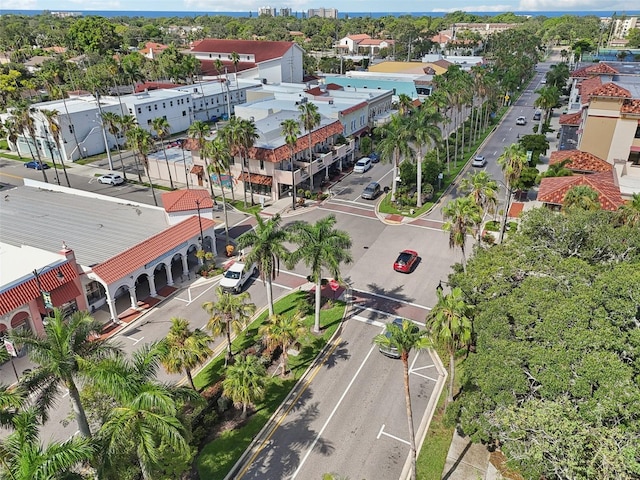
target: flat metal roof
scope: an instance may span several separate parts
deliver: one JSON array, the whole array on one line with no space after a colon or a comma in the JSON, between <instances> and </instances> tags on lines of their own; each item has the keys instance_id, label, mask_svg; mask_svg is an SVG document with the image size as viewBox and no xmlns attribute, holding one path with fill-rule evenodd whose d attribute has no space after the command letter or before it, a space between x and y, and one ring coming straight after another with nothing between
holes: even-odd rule
<instances>
[{"instance_id":1,"label":"flat metal roof","mask_svg":"<svg viewBox=\"0 0 640 480\"><path fill-rule=\"evenodd\" d=\"M3 197L0 201L0 242L16 246L27 245L51 252L60 252L63 242L74 251L78 263L84 266L91 266L101 263L170 227L163 209L159 207L152 207L100 195L96 195L56 186L57 191L29 186L21 186L3 190Z\"/></svg>"}]
</instances>

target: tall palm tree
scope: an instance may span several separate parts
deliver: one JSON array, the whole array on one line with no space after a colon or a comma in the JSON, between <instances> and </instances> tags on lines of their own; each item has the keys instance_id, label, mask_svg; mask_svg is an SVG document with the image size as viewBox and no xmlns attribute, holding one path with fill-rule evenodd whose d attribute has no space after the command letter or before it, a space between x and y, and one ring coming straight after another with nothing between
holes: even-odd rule
<instances>
[{"instance_id":1,"label":"tall palm tree","mask_svg":"<svg viewBox=\"0 0 640 480\"><path fill-rule=\"evenodd\" d=\"M564 212L569 211L572 209L580 209L589 211L593 211L601 209L601 205L599 201L599 196L598 192L589 186L585 185L577 185L570 188L566 193L563 199L563 203L562 208Z\"/></svg>"},{"instance_id":2,"label":"tall palm tree","mask_svg":"<svg viewBox=\"0 0 640 480\"><path fill-rule=\"evenodd\" d=\"M282 133L285 139L285 142L290 150L290 164L292 184L292 207L295 211L296 205L296 194L295 173L294 162L295 148L297 144L299 135L301 133L298 121L294 119L286 119L280 123Z\"/></svg>"},{"instance_id":3,"label":"tall palm tree","mask_svg":"<svg viewBox=\"0 0 640 480\"><path fill-rule=\"evenodd\" d=\"M152 127L156 133L161 142L161 146L164 154L165 161L167 168L169 176L170 184L171 189L173 190L174 186L170 168L166 151L164 144L164 140L170 133L171 127L168 121L165 117L157 117L152 120Z\"/></svg>"},{"instance_id":4,"label":"tall palm tree","mask_svg":"<svg viewBox=\"0 0 640 480\"><path fill-rule=\"evenodd\" d=\"M128 134L131 130L137 126L136 119L131 115L123 115L118 116L118 123L119 127L122 131L126 139L128 140ZM142 179L137 154L136 156L134 151L134 160L136 167L136 171L138 178L139 182L142 183Z\"/></svg>"},{"instance_id":5,"label":"tall palm tree","mask_svg":"<svg viewBox=\"0 0 640 480\"><path fill-rule=\"evenodd\" d=\"M515 186L521 175L523 170L527 164L526 151L518 144L512 144L505 148L502 154L497 160L498 165L500 166L503 172L507 189L505 203L505 207L501 224L501 229L499 238L499 242L503 241L507 217L511 202L512 196L515 190Z\"/></svg>"},{"instance_id":6,"label":"tall palm tree","mask_svg":"<svg viewBox=\"0 0 640 480\"><path fill-rule=\"evenodd\" d=\"M121 165L123 176L125 180L127 180L126 171L119 142L117 136L120 130L119 127L119 116L114 112L107 111L102 113L102 120L106 126L107 130L116 140L116 145Z\"/></svg>"},{"instance_id":7,"label":"tall palm tree","mask_svg":"<svg viewBox=\"0 0 640 480\"><path fill-rule=\"evenodd\" d=\"M414 110L413 99L408 95L403 93L398 96L398 112L400 116L406 116Z\"/></svg>"},{"instance_id":8,"label":"tall palm tree","mask_svg":"<svg viewBox=\"0 0 640 480\"><path fill-rule=\"evenodd\" d=\"M209 344L213 339L200 329L189 330L189 322L185 319L174 316L171 320L172 324L168 333L163 342L163 347L167 349L163 353L161 361L168 373L185 373L192 388L196 390L192 375L192 370L206 361L213 354Z\"/></svg>"},{"instance_id":9,"label":"tall palm tree","mask_svg":"<svg viewBox=\"0 0 640 480\"><path fill-rule=\"evenodd\" d=\"M422 207L422 166L424 158L423 149L427 145L432 146L437 144L441 137L441 132L438 123L442 120L442 116L434 109L423 106L418 109L411 118L410 122L412 134L412 141L415 151L417 170L417 208Z\"/></svg>"},{"instance_id":10,"label":"tall palm tree","mask_svg":"<svg viewBox=\"0 0 640 480\"><path fill-rule=\"evenodd\" d=\"M13 432L0 442L0 477L4 479L17 480L50 480L66 478L72 478L71 473L73 469L91 460L96 449L88 438L74 437L62 443L56 442L49 442L46 447L42 445L38 437L38 415L33 408L17 413L12 422Z\"/></svg>"},{"instance_id":11,"label":"tall palm tree","mask_svg":"<svg viewBox=\"0 0 640 480\"><path fill-rule=\"evenodd\" d=\"M206 157L211 159L207 172L210 180L213 173L217 176L220 187L223 200L222 204L225 223L224 225L226 245L230 245L229 228L225 189L222 179L222 173L227 171L229 167L229 161L230 157L228 147L222 138L217 137L212 140L205 143L202 151L205 153Z\"/></svg>"},{"instance_id":12,"label":"tall palm tree","mask_svg":"<svg viewBox=\"0 0 640 480\"><path fill-rule=\"evenodd\" d=\"M300 111L299 119L304 128L307 133L308 142L309 162L310 189L313 190L314 186L313 181L312 164L313 160L312 149L313 148L311 134L314 128L320 125L321 121L321 116L316 105L314 103L306 101L308 102L302 103L298 106L299 113Z\"/></svg>"},{"instance_id":13,"label":"tall palm tree","mask_svg":"<svg viewBox=\"0 0 640 480\"><path fill-rule=\"evenodd\" d=\"M19 137L21 130L17 122L17 119L13 116L11 116L5 120L3 125L6 131L8 141L16 147L16 151L20 159L23 159L20 151L17 147L17 141Z\"/></svg>"},{"instance_id":14,"label":"tall palm tree","mask_svg":"<svg viewBox=\"0 0 640 480\"><path fill-rule=\"evenodd\" d=\"M453 392L455 373L455 352L463 346L468 346L471 340L472 332L472 318L474 307L466 303L461 288L454 288L449 295L444 295L439 287L437 291L438 299L437 303L428 315L426 324L435 342L444 344L449 355L449 387L447 399L448 404L453 401Z\"/></svg>"},{"instance_id":15,"label":"tall palm tree","mask_svg":"<svg viewBox=\"0 0 640 480\"><path fill-rule=\"evenodd\" d=\"M246 257L246 262L249 264L256 263L260 272L260 278L265 284L267 292L267 299L269 311L269 315L274 315L272 286L272 282L279 273L280 260L286 259L289 253L284 244L287 240L287 232L281 228L281 216L277 214L265 221L261 214L255 213L256 225L253 230L247 231L238 238L237 243L238 248L242 249L248 247L252 249Z\"/></svg>"},{"instance_id":16,"label":"tall palm tree","mask_svg":"<svg viewBox=\"0 0 640 480\"><path fill-rule=\"evenodd\" d=\"M0 385L0 426L5 427L11 427L14 418L21 410L24 405L28 392L20 385L16 386ZM1 361L7 361L9 357L2 357Z\"/></svg>"},{"instance_id":17,"label":"tall palm tree","mask_svg":"<svg viewBox=\"0 0 640 480\"><path fill-rule=\"evenodd\" d=\"M316 284L315 293L315 310L314 333L320 333L321 284L323 269L327 269L334 278L340 279L340 263L350 264L352 260L350 250L352 243L348 233L334 228L337 219L333 214L318 220L314 225L303 222L294 223L291 227L291 240L297 247L289 256L287 264L292 266L302 261L311 271L311 281Z\"/></svg>"},{"instance_id":18,"label":"tall palm tree","mask_svg":"<svg viewBox=\"0 0 640 480\"><path fill-rule=\"evenodd\" d=\"M231 55L231 60L234 66L234 72L236 79L236 83L237 81L237 67L239 63L240 59L239 54L236 52L232 52Z\"/></svg>"},{"instance_id":19,"label":"tall palm tree","mask_svg":"<svg viewBox=\"0 0 640 480\"><path fill-rule=\"evenodd\" d=\"M410 146L409 142L412 133L407 121L402 117L398 115L392 115L390 122L377 128L377 132L382 137L377 147L380 153L381 160L385 162L391 162L393 166L392 181L392 188L391 201L395 202L396 197L398 172L399 166L402 160L410 155Z\"/></svg>"},{"instance_id":20,"label":"tall palm tree","mask_svg":"<svg viewBox=\"0 0 640 480\"><path fill-rule=\"evenodd\" d=\"M210 133L210 127L204 122L196 119L190 126L187 131L188 136L196 140L198 144L200 155L205 164L205 170L208 174L210 171L207 155L205 147L206 142L206 138ZM213 184L209 176L210 191L212 199L215 199L215 195L213 189Z\"/></svg>"},{"instance_id":21,"label":"tall palm tree","mask_svg":"<svg viewBox=\"0 0 640 480\"><path fill-rule=\"evenodd\" d=\"M130 358L123 356L113 358L94 366L92 373L95 386L114 399L117 406L111 410L98 434L101 456L100 468L107 471L117 470L118 464L122 461L123 445L131 445L144 479L152 479L153 469L162 461L160 445L168 447L167 453L183 457L189 455L189 447L186 438L186 430L179 418L181 405L188 401L198 401L199 396L193 389L170 386L156 381L157 373L165 350L160 343L151 343L133 353Z\"/></svg>"},{"instance_id":22,"label":"tall palm tree","mask_svg":"<svg viewBox=\"0 0 640 480\"><path fill-rule=\"evenodd\" d=\"M225 335L227 339L227 348L226 365L233 357L231 333L237 334L241 332L247 324L256 310L256 304L249 303L250 297L249 292L245 292L235 295L224 291L219 285L215 291L218 302L205 302L202 306L209 316L207 327L215 337Z\"/></svg>"},{"instance_id":23,"label":"tall palm tree","mask_svg":"<svg viewBox=\"0 0 640 480\"><path fill-rule=\"evenodd\" d=\"M227 368L223 382L223 395L232 400L235 405L240 405L242 408L241 418L247 418L247 407L257 401L264 397L266 384L266 370L257 357L252 355L249 355L245 357L241 357L232 365Z\"/></svg>"},{"instance_id":24,"label":"tall palm tree","mask_svg":"<svg viewBox=\"0 0 640 480\"><path fill-rule=\"evenodd\" d=\"M155 205L157 206L158 204L152 179L150 175L149 166L148 155L153 144L153 140L150 132L138 126L137 126L127 131L127 139L130 146L140 155L149 183Z\"/></svg>"},{"instance_id":25,"label":"tall palm tree","mask_svg":"<svg viewBox=\"0 0 640 480\"><path fill-rule=\"evenodd\" d=\"M636 227L640 226L640 193L634 193L631 200L622 205L618 210L617 213L621 222L622 223L631 227Z\"/></svg>"},{"instance_id":26,"label":"tall palm tree","mask_svg":"<svg viewBox=\"0 0 640 480\"><path fill-rule=\"evenodd\" d=\"M302 318L299 311L297 314L290 316L284 315L270 314L267 322L260 326L257 333L262 337L264 344L269 348L275 349L277 347L281 348L281 365L282 370L281 374L284 378L287 372L288 349L303 336L306 332L302 322Z\"/></svg>"},{"instance_id":27,"label":"tall palm tree","mask_svg":"<svg viewBox=\"0 0 640 480\"><path fill-rule=\"evenodd\" d=\"M481 209L483 220L487 213L494 213L497 205L498 183L485 171L476 172L469 176L463 178L460 184L460 190L467 193L472 200ZM478 229L478 239L481 235L481 229Z\"/></svg>"},{"instance_id":28,"label":"tall palm tree","mask_svg":"<svg viewBox=\"0 0 640 480\"><path fill-rule=\"evenodd\" d=\"M255 142L259 136L254 120L241 119L238 124L236 134L237 143L236 144L240 149L242 165L247 167L247 178L245 183L245 203L246 201L246 182L249 183L249 187L251 200L251 204L254 205L253 186L251 179L249 167L249 151L254 146Z\"/></svg>"},{"instance_id":29,"label":"tall palm tree","mask_svg":"<svg viewBox=\"0 0 640 480\"><path fill-rule=\"evenodd\" d=\"M446 221L443 225L442 229L449 232L449 248L460 247L462 255L462 263L464 271L466 272L466 235L473 235L473 227L479 225L482 220L480 207L476 205L471 197L462 197L449 201L442 209L443 217Z\"/></svg>"},{"instance_id":30,"label":"tall palm tree","mask_svg":"<svg viewBox=\"0 0 640 480\"><path fill-rule=\"evenodd\" d=\"M374 339L375 344L387 348L392 347L396 349L399 353L403 368L405 403L409 430L410 446L410 454L412 467L411 472L411 479L416 480L416 451L415 434L410 393L409 374L409 355L412 350L421 350L429 347L431 344L426 331L419 328L409 320L403 319L401 327L392 323L387 325L387 333L377 335Z\"/></svg>"},{"instance_id":31,"label":"tall palm tree","mask_svg":"<svg viewBox=\"0 0 640 480\"><path fill-rule=\"evenodd\" d=\"M26 347L31 361L38 365L25 380L27 390L37 392L36 403L42 412L50 405L61 384L68 390L80 433L86 437L91 437L91 432L81 400L76 379L84 377L89 363L102 359L120 350L106 341L98 339L92 341L91 337L100 333L103 325L84 312L76 312L66 319L59 309L55 309L44 328L45 336L38 336L30 331L21 331L13 330L10 335L14 342Z\"/></svg>"},{"instance_id":32,"label":"tall palm tree","mask_svg":"<svg viewBox=\"0 0 640 480\"><path fill-rule=\"evenodd\" d=\"M67 185L70 187L70 183L63 157L60 140L60 132L61 134L60 126L58 122L58 117L59 113L57 110L41 109L40 112L43 116L48 126L48 131L51 135L57 148L58 153ZM57 168L53 152L50 150L52 161L54 164L54 168Z\"/></svg>"},{"instance_id":33,"label":"tall palm tree","mask_svg":"<svg viewBox=\"0 0 640 480\"><path fill-rule=\"evenodd\" d=\"M32 158L37 159L45 182L48 183L48 180L42 159L37 144L35 122L32 115L34 111L31 107L20 107L16 112L16 117L21 130L24 135L30 137L31 142L26 141ZM31 146L32 141L35 150L35 157Z\"/></svg>"}]
</instances>

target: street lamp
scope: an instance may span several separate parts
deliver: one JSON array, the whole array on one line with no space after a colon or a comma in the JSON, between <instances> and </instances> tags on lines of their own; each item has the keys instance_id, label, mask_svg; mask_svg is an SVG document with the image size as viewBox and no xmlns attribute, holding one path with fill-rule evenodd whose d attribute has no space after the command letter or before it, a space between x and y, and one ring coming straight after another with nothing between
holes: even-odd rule
<instances>
[{"instance_id":1,"label":"street lamp","mask_svg":"<svg viewBox=\"0 0 640 480\"><path fill-rule=\"evenodd\" d=\"M196 206L197 208L198 218L200 233L200 247L204 252L204 241L202 224L201 220L200 203L201 203L200 199L195 199Z\"/></svg>"}]
</instances>

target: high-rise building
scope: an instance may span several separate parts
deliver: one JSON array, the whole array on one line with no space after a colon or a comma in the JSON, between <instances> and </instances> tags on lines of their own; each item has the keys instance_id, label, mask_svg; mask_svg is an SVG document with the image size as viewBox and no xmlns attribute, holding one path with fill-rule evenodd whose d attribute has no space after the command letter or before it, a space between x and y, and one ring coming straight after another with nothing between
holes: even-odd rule
<instances>
[{"instance_id":1,"label":"high-rise building","mask_svg":"<svg viewBox=\"0 0 640 480\"><path fill-rule=\"evenodd\" d=\"M276 8L268 6L264 7L260 7L258 10L258 15L261 16L271 16L275 17L277 13L277 12Z\"/></svg>"},{"instance_id":2,"label":"high-rise building","mask_svg":"<svg viewBox=\"0 0 640 480\"><path fill-rule=\"evenodd\" d=\"M308 18L315 16L326 18L331 18L338 19L338 10L333 8L319 8L317 9L309 9L307 13Z\"/></svg>"}]
</instances>

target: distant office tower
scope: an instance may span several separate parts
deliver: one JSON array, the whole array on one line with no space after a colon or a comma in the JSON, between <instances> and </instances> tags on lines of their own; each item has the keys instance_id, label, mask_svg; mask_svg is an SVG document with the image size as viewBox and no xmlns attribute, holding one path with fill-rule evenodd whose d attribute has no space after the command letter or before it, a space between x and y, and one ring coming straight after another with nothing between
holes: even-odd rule
<instances>
[{"instance_id":1,"label":"distant office tower","mask_svg":"<svg viewBox=\"0 0 640 480\"><path fill-rule=\"evenodd\" d=\"M331 18L338 19L338 10L331 8L320 8L318 9L309 9L307 14L308 18L315 16L326 18Z\"/></svg>"},{"instance_id":2,"label":"distant office tower","mask_svg":"<svg viewBox=\"0 0 640 480\"><path fill-rule=\"evenodd\" d=\"M260 7L258 10L258 15L261 16L271 16L275 17L277 12L275 8L268 6L264 7Z\"/></svg>"},{"instance_id":3,"label":"distant office tower","mask_svg":"<svg viewBox=\"0 0 640 480\"><path fill-rule=\"evenodd\" d=\"M292 16L292 12L291 8L289 8L285 7L280 9L280 16Z\"/></svg>"}]
</instances>

